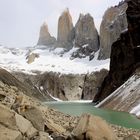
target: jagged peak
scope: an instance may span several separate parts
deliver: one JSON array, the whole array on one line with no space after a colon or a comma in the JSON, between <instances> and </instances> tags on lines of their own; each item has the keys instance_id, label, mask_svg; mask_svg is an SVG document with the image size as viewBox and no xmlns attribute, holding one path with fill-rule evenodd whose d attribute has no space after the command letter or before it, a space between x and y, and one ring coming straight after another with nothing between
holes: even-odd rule
<instances>
[{"instance_id":1,"label":"jagged peak","mask_svg":"<svg viewBox=\"0 0 140 140\"><path fill-rule=\"evenodd\" d=\"M41 26L41 29L43 30L46 29L44 30L50 34L47 22L45 20Z\"/></svg>"},{"instance_id":2,"label":"jagged peak","mask_svg":"<svg viewBox=\"0 0 140 140\"><path fill-rule=\"evenodd\" d=\"M93 19L93 18L90 13L85 13L87 14L80 13L79 18L79 20L81 20L85 18L88 18L89 17Z\"/></svg>"},{"instance_id":3,"label":"jagged peak","mask_svg":"<svg viewBox=\"0 0 140 140\"><path fill-rule=\"evenodd\" d=\"M61 16L67 15L71 16L69 10L69 8L65 8L62 13Z\"/></svg>"},{"instance_id":4,"label":"jagged peak","mask_svg":"<svg viewBox=\"0 0 140 140\"><path fill-rule=\"evenodd\" d=\"M69 19L72 24L73 24L72 21L73 23L72 18L72 17L69 11L69 8L66 8L62 13L59 18L59 20L63 18L65 18Z\"/></svg>"},{"instance_id":5,"label":"jagged peak","mask_svg":"<svg viewBox=\"0 0 140 140\"><path fill-rule=\"evenodd\" d=\"M65 8L63 12L61 13L69 13L69 8L67 8L69 7Z\"/></svg>"},{"instance_id":6,"label":"jagged peak","mask_svg":"<svg viewBox=\"0 0 140 140\"><path fill-rule=\"evenodd\" d=\"M84 18L85 15L82 13L80 13L79 18L80 20Z\"/></svg>"},{"instance_id":7,"label":"jagged peak","mask_svg":"<svg viewBox=\"0 0 140 140\"><path fill-rule=\"evenodd\" d=\"M43 23L41 27L45 27L48 31L48 25L46 21L44 22Z\"/></svg>"},{"instance_id":8,"label":"jagged peak","mask_svg":"<svg viewBox=\"0 0 140 140\"><path fill-rule=\"evenodd\" d=\"M48 25L46 21L43 21L45 22L41 25L43 26L47 26L48 28Z\"/></svg>"}]
</instances>

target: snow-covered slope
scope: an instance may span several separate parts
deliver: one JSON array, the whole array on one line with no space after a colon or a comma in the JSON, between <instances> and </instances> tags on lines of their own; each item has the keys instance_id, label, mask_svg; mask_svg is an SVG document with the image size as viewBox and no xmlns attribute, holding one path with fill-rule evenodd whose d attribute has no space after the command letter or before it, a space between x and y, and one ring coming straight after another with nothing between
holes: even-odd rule
<instances>
[{"instance_id":1,"label":"snow-covered slope","mask_svg":"<svg viewBox=\"0 0 140 140\"><path fill-rule=\"evenodd\" d=\"M131 77L121 86L109 96L96 106L99 107L109 108L115 110L124 111L131 112L129 113L135 114L140 116L140 72L135 74Z\"/></svg>"},{"instance_id":2,"label":"snow-covered slope","mask_svg":"<svg viewBox=\"0 0 140 140\"><path fill-rule=\"evenodd\" d=\"M138 105L133 108L130 112L132 114L136 114L136 116L140 117L140 102Z\"/></svg>"},{"instance_id":3,"label":"snow-covered slope","mask_svg":"<svg viewBox=\"0 0 140 140\"><path fill-rule=\"evenodd\" d=\"M103 68L108 69L109 69L109 59L102 61L97 60L98 52L95 54L95 58L91 61L89 61L89 57L88 57L81 59L77 58L72 60L70 59L71 55L76 49L77 48L74 48L68 52L65 52L64 54L64 50L62 48L58 48L54 50L45 49L47 48L44 46L40 46L24 48L17 48L11 49L13 48L8 48L1 46L0 47L0 67L4 68L8 70L15 71L22 71L22 72L35 74L36 71L42 71L40 72L51 71L58 72L67 74L71 73L76 74L81 74L90 73L94 71L97 71ZM29 53L30 52L39 54L39 58L35 58L35 60L33 63L29 64L27 62L26 58Z\"/></svg>"}]
</instances>

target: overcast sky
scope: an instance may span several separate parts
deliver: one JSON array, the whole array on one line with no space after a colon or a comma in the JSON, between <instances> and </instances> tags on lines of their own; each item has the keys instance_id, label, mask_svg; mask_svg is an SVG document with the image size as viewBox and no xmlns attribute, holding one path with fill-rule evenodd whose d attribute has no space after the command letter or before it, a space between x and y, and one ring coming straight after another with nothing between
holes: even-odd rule
<instances>
[{"instance_id":1,"label":"overcast sky","mask_svg":"<svg viewBox=\"0 0 140 140\"><path fill-rule=\"evenodd\" d=\"M95 24L98 29L103 15L106 9L111 6L118 4L120 0L0 0L0 44L3 45L10 47L19 47L35 45L37 43L39 34L40 27L44 21L46 21L48 25L50 32L52 35L56 36L57 32L57 24L58 18L64 9L69 8L69 10L72 16L74 24L78 20L79 14L80 13L90 13L94 18Z\"/></svg>"}]
</instances>

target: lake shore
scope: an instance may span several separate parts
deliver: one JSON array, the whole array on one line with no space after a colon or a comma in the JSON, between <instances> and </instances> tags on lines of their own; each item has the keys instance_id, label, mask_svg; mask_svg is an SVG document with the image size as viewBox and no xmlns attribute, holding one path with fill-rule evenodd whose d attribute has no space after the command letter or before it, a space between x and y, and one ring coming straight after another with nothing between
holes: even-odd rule
<instances>
[{"instance_id":1,"label":"lake shore","mask_svg":"<svg viewBox=\"0 0 140 140\"><path fill-rule=\"evenodd\" d=\"M48 115L46 115L50 117L50 119L51 119L57 124L65 128L66 129L73 130L77 125L79 121L79 118L81 117L77 116L73 116L59 112L58 110L50 108L48 108ZM136 129L128 128L116 125L111 124L107 123L109 124L111 128L114 132L118 138L118 140L124 140L124 138L130 136L138 138L138 140L140 139L140 130Z\"/></svg>"}]
</instances>

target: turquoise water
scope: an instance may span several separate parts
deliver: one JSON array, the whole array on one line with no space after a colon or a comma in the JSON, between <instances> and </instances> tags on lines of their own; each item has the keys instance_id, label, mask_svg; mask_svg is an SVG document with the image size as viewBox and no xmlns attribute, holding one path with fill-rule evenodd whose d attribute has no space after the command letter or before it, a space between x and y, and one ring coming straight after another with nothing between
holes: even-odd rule
<instances>
[{"instance_id":1,"label":"turquoise water","mask_svg":"<svg viewBox=\"0 0 140 140\"><path fill-rule=\"evenodd\" d=\"M62 112L67 114L74 115L80 115L84 113L88 113L99 116L105 119L107 122L118 125L130 128L140 129L140 120L135 117L135 116L125 112L111 111L113 110L102 109L94 107L95 106L91 103L82 103L66 102L46 102L48 103L44 103L51 107L57 109Z\"/></svg>"}]
</instances>

